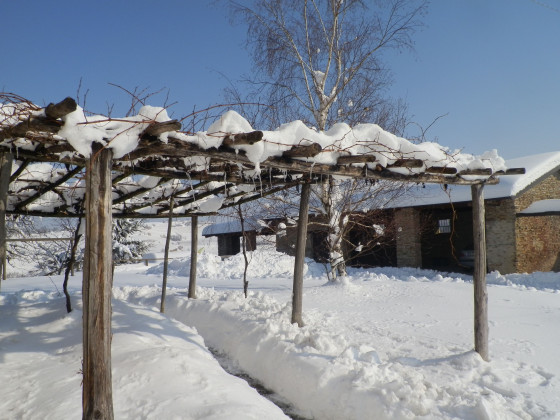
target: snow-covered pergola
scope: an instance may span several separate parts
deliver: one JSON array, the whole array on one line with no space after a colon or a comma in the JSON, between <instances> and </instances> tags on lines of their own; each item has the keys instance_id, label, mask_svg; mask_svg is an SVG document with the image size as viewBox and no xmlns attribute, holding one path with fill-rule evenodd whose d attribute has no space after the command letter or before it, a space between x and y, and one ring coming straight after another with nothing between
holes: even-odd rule
<instances>
[{"instance_id":1,"label":"snow-covered pergola","mask_svg":"<svg viewBox=\"0 0 560 420\"><path fill-rule=\"evenodd\" d=\"M181 131L181 122L170 119L163 108L143 106L136 116L121 118L87 116L71 97L43 108L15 96L5 95L0 110L0 255L6 252L5 214L59 217L86 217L86 251L84 263L83 306L84 381L83 400L84 418L112 418L111 365L110 361L112 260L111 253L111 217L170 217L196 217L206 215L298 185L302 185L294 277L292 322L302 325L302 280L310 185L321 181L329 176L417 183L462 184L472 186L475 257L474 285L475 303L475 350L488 361L488 336L483 185L499 183L499 175L518 174L524 169L507 168L495 151L478 157L450 150L435 143L414 143L389 133L374 124L362 124L352 128L345 124L338 124L326 132L318 132L298 121L285 124L273 131L255 131L246 120L233 111L227 112L204 132L190 133Z\"/></svg>"}]
</instances>

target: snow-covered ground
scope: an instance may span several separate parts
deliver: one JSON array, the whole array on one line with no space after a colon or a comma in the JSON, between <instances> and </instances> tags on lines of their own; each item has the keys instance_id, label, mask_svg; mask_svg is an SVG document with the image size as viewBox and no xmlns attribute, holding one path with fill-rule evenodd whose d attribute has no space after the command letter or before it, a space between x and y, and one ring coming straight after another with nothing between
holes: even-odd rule
<instances>
[{"instance_id":1,"label":"snow-covered ground","mask_svg":"<svg viewBox=\"0 0 560 420\"><path fill-rule=\"evenodd\" d=\"M199 239L198 300L187 300L188 260L179 258L189 254L189 223L176 223L168 287L165 316L159 313L162 268L159 262L146 266L138 264L116 267L113 305L113 386L115 418L157 419L242 419L285 418L282 412L239 379L224 373L205 346L228 356L231 362L291 403L302 417L321 419L409 419L414 418L473 419L560 418L560 334L560 276L556 273L504 275L489 274L490 362L484 362L473 350L473 319L472 284L469 276L422 270L387 268L351 271L349 277L337 285L328 285L320 265L309 262L305 278L304 309L305 328L290 325L292 258L260 248L253 253L249 268L250 294L247 300L242 294L243 259L239 256L222 261L215 254L215 239ZM0 381L5 384L0 405L0 418L76 418L81 410L80 368L81 352L81 275L70 279L75 311L66 315L60 277L11 278L3 283L0 298ZM162 248L166 223L153 223L143 236L154 241L154 252Z\"/></svg>"}]
</instances>

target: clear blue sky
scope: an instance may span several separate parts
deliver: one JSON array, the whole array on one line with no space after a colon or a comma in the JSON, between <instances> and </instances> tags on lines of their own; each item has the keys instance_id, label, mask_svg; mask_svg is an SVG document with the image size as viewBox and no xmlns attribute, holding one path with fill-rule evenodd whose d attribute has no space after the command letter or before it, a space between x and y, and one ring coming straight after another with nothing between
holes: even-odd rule
<instances>
[{"instance_id":1,"label":"clear blue sky","mask_svg":"<svg viewBox=\"0 0 560 420\"><path fill-rule=\"evenodd\" d=\"M128 109L130 100L122 91L107 84L114 83L131 90L137 87L153 90L169 88L171 101L179 102L171 109L178 118L193 110L223 102L220 91L231 81L250 71L249 57L244 48L244 27L230 25L226 10L202 0L132 1L121 0L86 2L73 0L27 1L0 0L0 9L4 24L3 53L0 59L0 90L16 93L42 104L58 101L67 96L75 96L81 78L82 94L88 89L86 108L104 114L108 104L116 104L112 115L119 116ZM432 0L423 31L416 35L416 51L388 55L388 65L395 71L394 94L408 100L415 121L426 127L438 116L446 114L426 133L429 139L437 138L440 144L477 154L495 147L505 159L560 149L560 134L556 125L560 117L560 0ZM164 97L155 98L151 105L160 105Z\"/></svg>"}]
</instances>

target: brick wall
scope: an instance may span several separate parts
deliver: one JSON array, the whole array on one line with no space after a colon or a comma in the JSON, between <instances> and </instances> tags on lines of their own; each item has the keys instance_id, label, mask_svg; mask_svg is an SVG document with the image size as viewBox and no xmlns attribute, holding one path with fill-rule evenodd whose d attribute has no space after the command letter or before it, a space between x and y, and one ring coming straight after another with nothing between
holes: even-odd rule
<instances>
[{"instance_id":1,"label":"brick wall","mask_svg":"<svg viewBox=\"0 0 560 420\"><path fill-rule=\"evenodd\" d=\"M402 208L395 211L395 221L397 232L397 267L422 267L421 239L421 235L420 216L419 211L413 208Z\"/></svg>"}]
</instances>

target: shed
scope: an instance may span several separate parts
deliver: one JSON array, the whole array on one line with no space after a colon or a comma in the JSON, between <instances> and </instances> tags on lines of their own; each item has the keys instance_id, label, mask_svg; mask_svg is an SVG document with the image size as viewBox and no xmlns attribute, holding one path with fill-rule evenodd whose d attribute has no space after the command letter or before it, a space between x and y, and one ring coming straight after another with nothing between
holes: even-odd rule
<instances>
[{"instance_id":1,"label":"shed","mask_svg":"<svg viewBox=\"0 0 560 420\"><path fill-rule=\"evenodd\" d=\"M526 173L502 178L500 184L486 191L485 200L487 255L487 271L496 270L504 274L517 272L560 271L560 152L551 152L507 160L507 167L526 167ZM451 184L447 189L434 185L426 185L394 205L395 222L400 230L397 234L397 265L447 270L472 270L473 259L472 224L472 204L469 188Z\"/></svg>"},{"instance_id":2,"label":"shed","mask_svg":"<svg viewBox=\"0 0 560 420\"><path fill-rule=\"evenodd\" d=\"M254 251L257 247L257 235L272 235L275 233L264 220L251 217L244 219L243 227L240 220L231 218L225 221L211 224L204 227L201 234L205 237L216 237L218 241L218 255L222 257L232 256L239 253L241 250L240 242L243 235L245 234L247 251Z\"/></svg>"}]
</instances>

